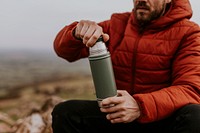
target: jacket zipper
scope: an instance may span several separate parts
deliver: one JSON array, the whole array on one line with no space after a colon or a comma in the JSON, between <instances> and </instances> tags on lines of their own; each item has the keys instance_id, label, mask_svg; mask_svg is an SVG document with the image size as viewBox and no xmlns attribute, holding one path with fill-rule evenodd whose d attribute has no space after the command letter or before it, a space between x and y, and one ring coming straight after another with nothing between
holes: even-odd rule
<instances>
[{"instance_id":1,"label":"jacket zipper","mask_svg":"<svg viewBox=\"0 0 200 133\"><path fill-rule=\"evenodd\" d=\"M142 37L143 33L139 33L138 37L134 45L135 45L135 50L134 48L133 54L132 67L133 67L132 70L133 68L132 73L132 85L130 86L132 86L131 90L131 94L134 94L135 92L135 82L136 78L135 77L136 69L136 65L137 61L136 63L137 55L137 53L139 42Z\"/></svg>"}]
</instances>

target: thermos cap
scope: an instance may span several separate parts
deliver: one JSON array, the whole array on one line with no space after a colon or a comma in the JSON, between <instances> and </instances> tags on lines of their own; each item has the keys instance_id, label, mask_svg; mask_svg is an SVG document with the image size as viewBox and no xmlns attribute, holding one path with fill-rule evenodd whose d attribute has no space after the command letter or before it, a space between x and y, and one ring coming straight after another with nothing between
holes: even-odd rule
<instances>
[{"instance_id":1,"label":"thermos cap","mask_svg":"<svg viewBox=\"0 0 200 133\"><path fill-rule=\"evenodd\" d=\"M108 52L107 49L107 47L106 47L104 42L103 42L101 38L100 38L93 47L90 47L89 50L90 56L95 56L105 54Z\"/></svg>"}]
</instances>

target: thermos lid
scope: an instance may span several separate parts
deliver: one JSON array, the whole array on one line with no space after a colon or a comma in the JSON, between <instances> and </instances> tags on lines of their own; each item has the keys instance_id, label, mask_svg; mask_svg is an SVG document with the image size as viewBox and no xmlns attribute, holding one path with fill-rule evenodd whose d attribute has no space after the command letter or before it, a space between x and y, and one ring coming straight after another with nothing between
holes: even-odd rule
<instances>
[{"instance_id":1,"label":"thermos lid","mask_svg":"<svg viewBox=\"0 0 200 133\"><path fill-rule=\"evenodd\" d=\"M89 48L90 57L91 56L96 56L100 55L105 54L108 52L107 49L107 48L104 42L103 43L103 39L101 36L97 41L95 45Z\"/></svg>"}]
</instances>

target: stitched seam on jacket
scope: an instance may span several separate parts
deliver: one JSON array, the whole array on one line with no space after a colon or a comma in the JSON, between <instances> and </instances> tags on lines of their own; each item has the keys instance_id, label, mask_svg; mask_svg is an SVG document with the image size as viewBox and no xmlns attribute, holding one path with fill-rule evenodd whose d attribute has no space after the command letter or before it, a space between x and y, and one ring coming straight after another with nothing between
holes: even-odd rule
<instances>
[{"instance_id":1,"label":"stitched seam on jacket","mask_svg":"<svg viewBox=\"0 0 200 133\"><path fill-rule=\"evenodd\" d=\"M129 66L121 65L117 64L117 65L113 63L113 66L116 67L120 68L121 69L128 69L126 68L131 69L131 67Z\"/></svg>"},{"instance_id":2,"label":"stitched seam on jacket","mask_svg":"<svg viewBox=\"0 0 200 133\"><path fill-rule=\"evenodd\" d=\"M164 90L168 95L173 104L174 107L173 107L175 111L175 104L173 100L171 99L173 99L169 92L166 90Z\"/></svg>"},{"instance_id":3,"label":"stitched seam on jacket","mask_svg":"<svg viewBox=\"0 0 200 133\"><path fill-rule=\"evenodd\" d=\"M146 72L151 71L169 71L170 70L170 66L168 67L163 68L151 69L153 68L149 69L140 67L135 68L138 70L141 71L148 71Z\"/></svg>"},{"instance_id":4,"label":"stitched seam on jacket","mask_svg":"<svg viewBox=\"0 0 200 133\"><path fill-rule=\"evenodd\" d=\"M160 56L168 56L166 57L170 56L170 57L174 55L167 55L157 54L147 53L137 52L137 54L142 54L140 55L144 54L142 55L147 55ZM115 51L123 53L126 53L124 52L128 53L127 52L132 54L133 51L130 51L119 49ZM185 51L184 50L184 52L185 52Z\"/></svg>"},{"instance_id":5,"label":"stitched seam on jacket","mask_svg":"<svg viewBox=\"0 0 200 133\"><path fill-rule=\"evenodd\" d=\"M172 57L174 55L166 55L158 54L146 53L139 52L136 54L146 55L159 56L163 56L170 57L168 56Z\"/></svg>"},{"instance_id":6,"label":"stitched seam on jacket","mask_svg":"<svg viewBox=\"0 0 200 133\"><path fill-rule=\"evenodd\" d=\"M185 96L187 99L189 104L189 102L188 98L189 100L188 96L185 94L185 90L184 92L183 89L180 89L180 91L183 91L182 92ZM182 87L183 87L183 86L182 85Z\"/></svg>"},{"instance_id":7,"label":"stitched seam on jacket","mask_svg":"<svg viewBox=\"0 0 200 133\"><path fill-rule=\"evenodd\" d=\"M156 107L156 121L158 118L158 106L156 102L155 97L151 94L150 94L152 97L154 101L154 103Z\"/></svg>"}]
</instances>

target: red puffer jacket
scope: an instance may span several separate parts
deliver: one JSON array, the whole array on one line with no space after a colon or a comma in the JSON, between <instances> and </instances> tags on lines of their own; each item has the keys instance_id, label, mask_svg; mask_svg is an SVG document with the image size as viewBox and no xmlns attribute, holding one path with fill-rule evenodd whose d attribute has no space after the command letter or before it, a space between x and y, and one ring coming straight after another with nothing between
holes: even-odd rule
<instances>
[{"instance_id":1,"label":"red puffer jacket","mask_svg":"<svg viewBox=\"0 0 200 133\"><path fill-rule=\"evenodd\" d=\"M200 103L200 29L198 25L188 20L192 17L192 12L190 4L188 0L174 0L168 12L162 17L154 21L143 30L143 32L139 32L138 26L132 13L113 14L110 20L99 23L99 25L103 27L104 32L110 34L110 39L107 45L111 54L116 81L118 89L127 90L136 100L140 106L142 114L138 121L144 123L160 120L165 118L184 105L192 103ZM78 22L74 22L61 30L55 39L54 46L56 53L61 57L71 62L88 56L88 50L82 42L73 38L72 31Z\"/></svg>"}]
</instances>

